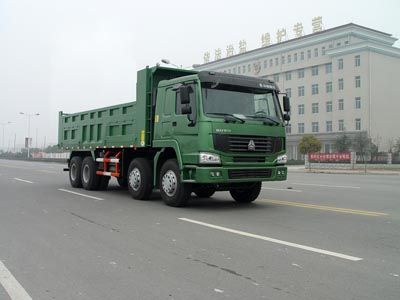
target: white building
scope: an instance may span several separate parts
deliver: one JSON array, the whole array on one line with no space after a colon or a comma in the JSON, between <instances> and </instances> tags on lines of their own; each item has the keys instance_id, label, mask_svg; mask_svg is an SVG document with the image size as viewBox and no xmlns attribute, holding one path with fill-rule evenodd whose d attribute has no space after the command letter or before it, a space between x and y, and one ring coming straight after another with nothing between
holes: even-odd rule
<instances>
[{"instance_id":1,"label":"white building","mask_svg":"<svg viewBox=\"0 0 400 300\"><path fill-rule=\"evenodd\" d=\"M313 134L323 142L323 150L330 152L334 151L333 144L337 136L344 131L351 136L360 131L366 131L375 143L379 143L380 151L386 151L391 139L400 138L400 97L397 85L400 84L400 49L392 46L398 40L386 33L352 23L318 32L217 60L198 66L196 70L211 70L262 77L274 80L279 86L282 92L286 91L291 98L291 124L287 128L287 151L290 159L300 159L297 145L303 134Z\"/></svg>"}]
</instances>

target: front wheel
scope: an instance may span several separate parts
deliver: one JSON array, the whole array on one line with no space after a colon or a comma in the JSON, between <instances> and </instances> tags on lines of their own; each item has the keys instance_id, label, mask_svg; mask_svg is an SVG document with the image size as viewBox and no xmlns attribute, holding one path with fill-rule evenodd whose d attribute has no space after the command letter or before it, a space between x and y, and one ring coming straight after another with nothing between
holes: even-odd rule
<instances>
[{"instance_id":1,"label":"front wheel","mask_svg":"<svg viewBox=\"0 0 400 300\"><path fill-rule=\"evenodd\" d=\"M250 185L242 188L232 189L229 191L232 197L236 202L243 203L248 203L252 202L257 199L261 191L261 187L262 183L260 182L256 182Z\"/></svg>"},{"instance_id":2,"label":"front wheel","mask_svg":"<svg viewBox=\"0 0 400 300\"><path fill-rule=\"evenodd\" d=\"M148 160L144 158L136 158L130 163L128 171L128 180L127 180L129 192L134 199L141 200L149 199L152 191L152 172L150 164Z\"/></svg>"},{"instance_id":3,"label":"front wheel","mask_svg":"<svg viewBox=\"0 0 400 300\"><path fill-rule=\"evenodd\" d=\"M180 180L180 173L178 164L176 159L169 159L162 166L159 179L160 193L165 203L170 206L177 207L181 207L186 205L190 196L192 189L191 185L187 183L182 183Z\"/></svg>"}]
</instances>

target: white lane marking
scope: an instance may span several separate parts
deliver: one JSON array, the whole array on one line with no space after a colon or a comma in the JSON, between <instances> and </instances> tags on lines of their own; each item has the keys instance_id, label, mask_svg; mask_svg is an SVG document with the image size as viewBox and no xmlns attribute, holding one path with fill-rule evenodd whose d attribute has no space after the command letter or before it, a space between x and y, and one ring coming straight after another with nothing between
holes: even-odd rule
<instances>
[{"instance_id":1,"label":"white lane marking","mask_svg":"<svg viewBox=\"0 0 400 300\"><path fill-rule=\"evenodd\" d=\"M237 234L240 235L250 237L267 241L288 246L322 254L340 258L353 261L359 261L363 259L363 258L356 257L340 253L330 251L299 244L285 241L277 239L259 235L246 232L225 227L215 225L207 223L186 218L177 218L180 220L193 223L204 226L219 230Z\"/></svg>"},{"instance_id":2,"label":"white lane marking","mask_svg":"<svg viewBox=\"0 0 400 300\"><path fill-rule=\"evenodd\" d=\"M262 187L263 191L264 189L267 190L275 190L282 191L297 192L302 192L302 190L290 189L277 188L267 187Z\"/></svg>"},{"instance_id":3,"label":"white lane marking","mask_svg":"<svg viewBox=\"0 0 400 300\"><path fill-rule=\"evenodd\" d=\"M318 184L302 183L293 182L292 184L298 185L311 186L327 187L338 188L348 188L355 189L359 189L362 187L354 186L338 185L334 185Z\"/></svg>"},{"instance_id":4,"label":"white lane marking","mask_svg":"<svg viewBox=\"0 0 400 300\"><path fill-rule=\"evenodd\" d=\"M18 178L12 178L15 180L27 183L33 184L33 182L31 181L26 180Z\"/></svg>"},{"instance_id":5,"label":"white lane marking","mask_svg":"<svg viewBox=\"0 0 400 300\"><path fill-rule=\"evenodd\" d=\"M76 192L64 189L59 189L57 190L61 191L77 195L93 199L97 200L101 201L99 200L103 200L105 199L89 195Z\"/></svg>"},{"instance_id":6,"label":"white lane marking","mask_svg":"<svg viewBox=\"0 0 400 300\"><path fill-rule=\"evenodd\" d=\"M12 300L33 300L30 296L26 291L11 273L1 261L0 262L0 282Z\"/></svg>"}]
</instances>

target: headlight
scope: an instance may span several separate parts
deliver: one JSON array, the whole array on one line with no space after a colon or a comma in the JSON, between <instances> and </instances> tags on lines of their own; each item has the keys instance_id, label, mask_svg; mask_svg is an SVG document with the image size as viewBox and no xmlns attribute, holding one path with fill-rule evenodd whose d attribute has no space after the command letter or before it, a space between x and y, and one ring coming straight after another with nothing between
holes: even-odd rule
<instances>
[{"instance_id":1,"label":"headlight","mask_svg":"<svg viewBox=\"0 0 400 300\"><path fill-rule=\"evenodd\" d=\"M219 164L221 163L220 156L217 154L209 153L205 152L201 152L200 154L199 152L199 163L202 164Z\"/></svg>"},{"instance_id":2,"label":"headlight","mask_svg":"<svg viewBox=\"0 0 400 300\"><path fill-rule=\"evenodd\" d=\"M277 157L277 164L286 164L287 162L287 155L285 154L283 155L281 155Z\"/></svg>"}]
</instances>

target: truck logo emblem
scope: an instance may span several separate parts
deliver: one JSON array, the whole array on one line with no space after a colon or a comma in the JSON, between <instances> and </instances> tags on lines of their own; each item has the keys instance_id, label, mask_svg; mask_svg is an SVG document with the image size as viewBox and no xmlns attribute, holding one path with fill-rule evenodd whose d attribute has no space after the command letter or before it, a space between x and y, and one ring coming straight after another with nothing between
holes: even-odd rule
<instances>
[{"instance_id":1,"label":"truck logo emblem","mask_svg":"<svg viewBox=\"0 0 400 300\"><path fill-rule=\"evenodd\" d=\"M255 144L253 140L250 140L248 144L248 150L253 151L255 151Z\"/></svg>"}]
</instances>

